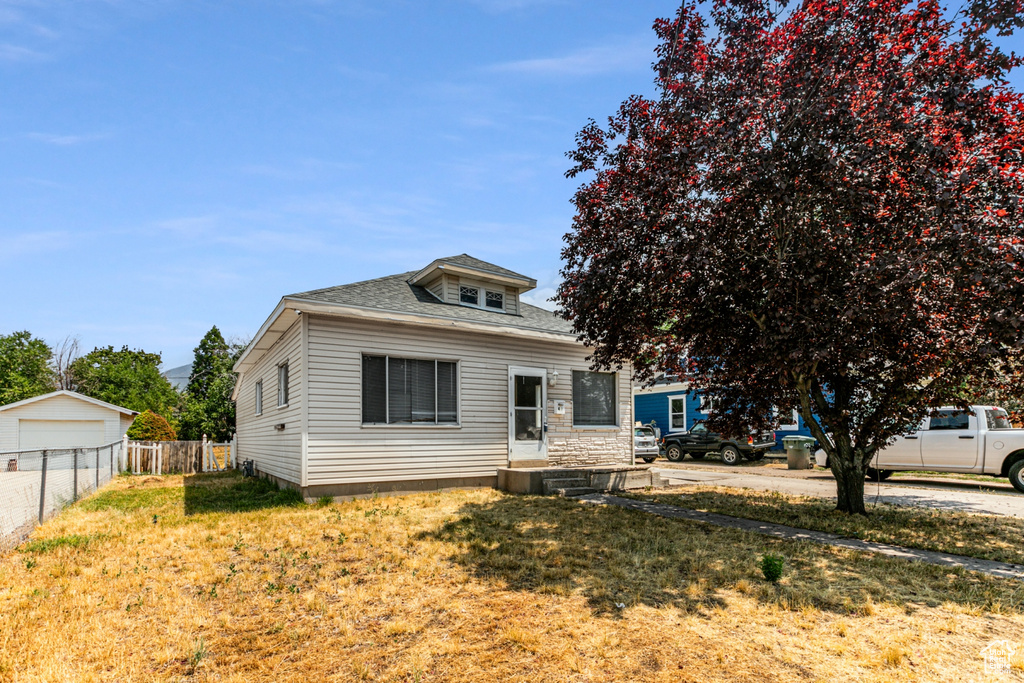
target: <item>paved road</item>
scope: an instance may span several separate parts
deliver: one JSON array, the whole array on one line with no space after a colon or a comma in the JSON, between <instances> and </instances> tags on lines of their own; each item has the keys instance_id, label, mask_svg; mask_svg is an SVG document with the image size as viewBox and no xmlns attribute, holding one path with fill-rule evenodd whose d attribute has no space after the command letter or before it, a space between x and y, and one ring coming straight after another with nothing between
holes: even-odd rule
<instances>
[{"instance_id":1,"label":"paved road","mask_svg":"<svg viewBox=\"0 0 1024 683\"><path fill-rule=\"evenodd\" d=\"M963 482L935 479L912 485L898 481L880 484L866 483L865 494L868 503L886 503L1009 516L1024 518L1024 496L1009 488L1008 492L983 492L976 490L965 490ZM745 488L835 499L836 495L835 482L831 474L821 470L807 470L799 473L782 470L741 468L730 471L707 465L691 467L664 467L656 464L651 467L670 485L706 485ZM1002 490L1002 486L996 485L988 490Z\"/></svg>"}]
</instances>

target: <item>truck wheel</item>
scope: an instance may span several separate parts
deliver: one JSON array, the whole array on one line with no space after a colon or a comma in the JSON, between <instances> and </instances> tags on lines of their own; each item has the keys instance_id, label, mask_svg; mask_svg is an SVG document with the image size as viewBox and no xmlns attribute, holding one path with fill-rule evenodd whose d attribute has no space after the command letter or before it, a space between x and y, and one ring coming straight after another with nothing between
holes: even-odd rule
<instances>
[{"instance_id":1,"label":"truck wheel","mask_svg":"<svg viewBox=\"0 0 1024 683\"><path fill-rule=\"evenodd\" d=\"M721 451L721 459L724 464L736 466L742 460L740 452L734 445L725 445Z\"/></svg>"},{"instance_id":2,"label":"truck wheel","mask_svg":"<svg viewBox=\"0 0 1024 683\"><path fill-rule=\"evenodd\" d=\"M672 462L677 462L682 460L685 456L678 444L672 444L666 447L666 458Z\"/></svg>"},{"instance_id":3,"label":"truck wheel","mask_svg":"<svg viewBox=\"0 0 1024 683\"><path fill-rule=\"evenodd\" d=\"M880 470L868 467L866 470L866 478L871 481L876 481L878 482L887 480L893 473L893 471L887 470Z\"/></svg>"},{"instance_id":4,"label":"truck wheel","mask_svg":"<svg viewBox=\"0 0 1024 683\"><path fill-rule=\"evenodd\" d=\"M1024 460L1019 460L1011 466L1008 473L1010 481L1016 490L1024 494Z\"/></svg>"},{"instance_id":5,"label":"truck wheel","mask_svg":"<svg viewBox=\"0 0 1024 683\"><path fill-rule=\"evenodd\" d=\"M645 457L641 457L644 462L649 464L654 462L656 459L656 457L647 456Z\"/></svg>"},{"instance_id":6,"label":"truck wheel","mask_svg":"<svg viewBox=\"0 0 1024 683\"><path fill-rule=\"evenodd\" d=\"M690 457L695 460L702 460L706 456L706 452L691 452Z\"/></svg>"}]
</instances>

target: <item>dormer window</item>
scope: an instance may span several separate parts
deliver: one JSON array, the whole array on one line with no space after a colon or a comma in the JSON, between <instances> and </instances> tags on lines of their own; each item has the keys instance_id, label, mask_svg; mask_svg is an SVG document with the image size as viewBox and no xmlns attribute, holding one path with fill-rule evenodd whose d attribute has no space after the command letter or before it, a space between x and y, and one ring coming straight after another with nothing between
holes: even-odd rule
<instances>
[{"instance_id":1,"label":"dormer window","mask_svg":"<svg viewBox=\"0 0 1024 683\"><path fill-rule=\"evenodd\" d=\"M480 286L470 285L460 285L459 290L459 300L462 305L498 311L505 311L505 295L504 291L493 291Z\"/></svg>"},{"instance_id":2,"label":"dormer window","mask_svg":"<svg viewBox=\"0 0 1024 683\"><path fill-rule=\"evenodd\" d=\"M486 307L494 309L503 310L504 308L504 292L496 292L488 291L486 294Z\"/></svg>"},{"instance_id":3,"label":"dormer window","mask_svg":"<svg viewBox=\"0 0 1024 683\"><path fill-rule=\"evenodd\" d=\"M499 266L476 259L465 254L436 260L407 280L410 285L423 288L441 302L454 305L460 305L503 314L520 315L520 295L536 287L536 280L513 272Z\"/></svg>"}]
</instances>

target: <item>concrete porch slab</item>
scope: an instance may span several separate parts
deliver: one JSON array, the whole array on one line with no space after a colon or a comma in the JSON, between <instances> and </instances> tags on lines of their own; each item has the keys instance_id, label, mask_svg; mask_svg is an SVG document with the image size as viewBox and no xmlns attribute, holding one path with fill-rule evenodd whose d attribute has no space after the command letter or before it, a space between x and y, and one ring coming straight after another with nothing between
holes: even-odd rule
<instances>
[{"instance_id":1,"label":"concrete porch slab","mask_svg":"<svg viewBox=\"0 0 1024 683\"><path fill-rule=\"evenodd\" d=\"M541 495L545 494L544 481L548 479L586 479L590 488L600 491L628 490L661 485L660 477L646 465L618 465L611 464L576 467L498 468L498 486L500 490L516 493Z\"/></svg>"}]
</instances>

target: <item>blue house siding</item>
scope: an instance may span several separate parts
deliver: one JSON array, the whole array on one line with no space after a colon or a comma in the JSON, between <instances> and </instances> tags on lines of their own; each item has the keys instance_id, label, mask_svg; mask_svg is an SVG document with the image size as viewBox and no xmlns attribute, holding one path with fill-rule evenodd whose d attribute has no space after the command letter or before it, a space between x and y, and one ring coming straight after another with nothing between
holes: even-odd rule
<instances>
[{"instance_id":1,"label":"blue house siding","mask_svg":"<svg viewBox=\"0 0 1024 683\"><path fill-rule=\"evenodd\" d=\"M670 397L686 395L686 430L691 429L696 422L704 419L708 416L700 410L701 402L699 395L684 388L680 385L669 385L652 391L634 394L634 418L647 425L653 421L663 434L683 430L671 428L670 413ZM776 450L782 450L782 437L794 435L810 436L810 431L806 426L802 418L798 416L797 430L776 430Z\"/></svg>"}]
</instances>

